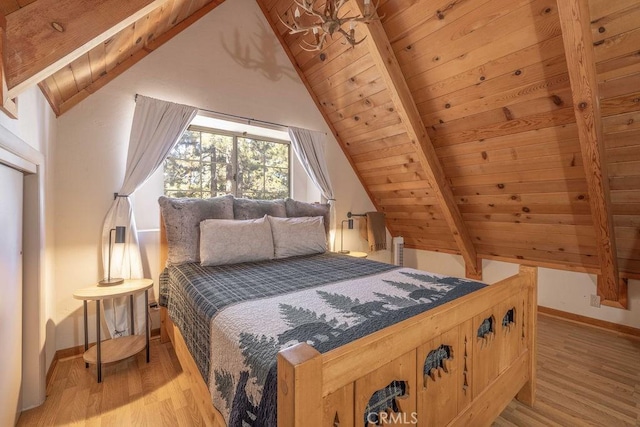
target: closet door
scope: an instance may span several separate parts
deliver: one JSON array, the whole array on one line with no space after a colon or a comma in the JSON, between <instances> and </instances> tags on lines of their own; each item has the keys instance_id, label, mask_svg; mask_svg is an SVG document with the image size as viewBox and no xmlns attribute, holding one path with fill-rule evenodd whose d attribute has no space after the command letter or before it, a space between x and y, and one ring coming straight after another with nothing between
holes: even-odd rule
<instances>
[{"instance_id":1,"label":"closet door","mask_svg":"<svg viewBox=\"0 0 640 427\"><path fill-rule=\"evenodd\" d=\"M15 425L21 407L20 398L22 363L22 252L23 174L0 163L0 342L2 346L0 353L0 426L11 426Z\"/></svg>"}]
</instances>

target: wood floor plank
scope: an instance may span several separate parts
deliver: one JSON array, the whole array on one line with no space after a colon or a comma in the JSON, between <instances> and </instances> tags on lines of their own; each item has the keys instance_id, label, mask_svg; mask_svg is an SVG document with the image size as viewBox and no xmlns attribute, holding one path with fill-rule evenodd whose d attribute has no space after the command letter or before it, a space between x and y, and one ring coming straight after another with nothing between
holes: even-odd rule
<instances>
[{"instance_id":1,"label":"wood floor plank","mask_svg":"<svg viewBox=\"0 0 640 427\"><path fill-rule=\"evenodd\" d=\"M535 426L640 426L640 339L546 315L538 315L538 390L536 403L532 409L514 399L494 422L493 427ZM80 357L59 360L47 388L47 400L42 406L24 412L19 419L18 426L163 426L202 426L206 425L194 399L187 375L182 371L171 345L152 340L151 363L147 365L143 354L106 366L103 372L103 383L96 384L95 369L86 369Z\"/></svg>"}]
</instances>

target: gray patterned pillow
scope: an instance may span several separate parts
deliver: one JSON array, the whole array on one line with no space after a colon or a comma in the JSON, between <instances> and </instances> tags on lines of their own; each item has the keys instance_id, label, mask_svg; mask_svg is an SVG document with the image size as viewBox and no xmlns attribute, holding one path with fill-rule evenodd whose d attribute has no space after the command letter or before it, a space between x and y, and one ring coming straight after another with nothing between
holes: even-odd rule
<instances>
[{"instance_id":1,"label":"gray patterned pillow","mask_svg":"<svg viewBox=\"0 0 640 427\"><path fill-rule=\"evenodd\" d=\"M285 199L286 217L307 217L322 216L323 218L325 231L327 235L329 234L330 222L330 208L329 204L311 203L307 203L294 200L290 198Z\"/></svg>"},{"instance_id":2,"label":"gray patterned pillow","mask_svg":"<svg viewBox=\"0 0 640 427\"><path fill-rule=\"evenodd\" d=\"M264 218L245 220L206 220L201 222L200 227L201 233L200 258L202 266L210 266L260 261L273 259L274 255L273 239L270 224L265 214Z\"/></svg>"},{"instance_id":3,"label":"gray patterned pillow","mask_svg":"<svg viewBox=\"0 0 640 427\"><path fill-rule=\"evenodd\" d=\"M257 200L242 198L235 198L233 204L234 219L239 220L243 220L261 218L267 215L277 217L287 217L284 199L268 200Z\"/></svg>"},{"instance_id":4,"label":"gray patterned pillow","mask_svg":"<svg viewBox=\"0 0 640 427\"><path fill-rule=\"evenodd\" d=\"M158 199L165 226L169 246L168 257L168 263L176 265L191 262L199 262L199 248L200 222L207 219L233 219L233 195L224 196L206 199L186 198L171 198L163 196Z\"/></svg>"}]
</instances>

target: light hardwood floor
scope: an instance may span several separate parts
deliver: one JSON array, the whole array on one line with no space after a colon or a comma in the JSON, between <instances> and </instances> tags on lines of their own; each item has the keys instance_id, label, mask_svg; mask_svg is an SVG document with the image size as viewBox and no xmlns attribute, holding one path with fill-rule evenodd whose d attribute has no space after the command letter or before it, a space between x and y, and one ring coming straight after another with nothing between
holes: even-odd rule
<instances>
[{"instance_id":1,"label":"light hardwood floor","mask_svg":"<svg viewBox=\"0 0 640 427\"><path fill-rule=\"evenodd\" d=\"M538 398L534 409L513 400L493 426L640 426L640 339L618 334L540 314L538 339ZM107 366L103 371L103 384L96 384L94 367L86 369L81 358L64 359L58 363L48 388L48 398L43 406L22 413L18 426L130 426L195 426L204 425L192 396L188 381L182 370L170 344L160 344L158 340L152 340L151 363L144 363L144 354Z\"/></svg>"}]
</instances>

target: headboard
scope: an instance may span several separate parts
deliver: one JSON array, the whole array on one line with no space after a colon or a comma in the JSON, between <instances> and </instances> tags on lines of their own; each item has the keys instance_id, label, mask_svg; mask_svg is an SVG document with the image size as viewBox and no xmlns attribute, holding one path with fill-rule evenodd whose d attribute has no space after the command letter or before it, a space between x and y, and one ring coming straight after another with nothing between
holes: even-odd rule
<instances>
[{"instance_id":1,"label":"headboard","mask_svg":"<svg viewBox=\"0 0 640 427\"><path fill-rule=\"evenodd\" d=\"M168 258L168 243L165 225L161 210L160 215L160 270L164 269Z\"/></svg>"},{"instance_id":2,"label":"headboard","mask_svg":"<svg viewBox=\"0 0 640 427\"><path fill-rule=\"evenodd\" d=\"M211 218L228 219L251 219L263 217L266 213L272 216L285 217L321 216L324 218L325 230L328 237L330 229L330 208L328 204L300 202L289 198L285 199L269 200L237 199L230 196L226 196L213 199L179 199L183 201L189 200L196 209L200 209L199 214L202 220ZM178 199L173 199L162 196L159 200L160 206L160 265L163 270L169 258L169 246L166 226L163 214L163 209L169 209L170 201ZM202 206L213 200L217 199L219 203L224 203L223 198L230 199L233 201L232 210L223 216L207 216L207 211L202 209ZM175 213L172 217L176 217Z\"/></svg>"}]
</instances>

